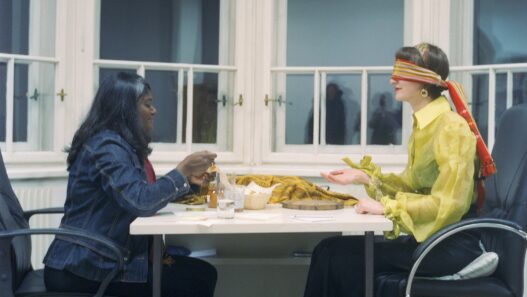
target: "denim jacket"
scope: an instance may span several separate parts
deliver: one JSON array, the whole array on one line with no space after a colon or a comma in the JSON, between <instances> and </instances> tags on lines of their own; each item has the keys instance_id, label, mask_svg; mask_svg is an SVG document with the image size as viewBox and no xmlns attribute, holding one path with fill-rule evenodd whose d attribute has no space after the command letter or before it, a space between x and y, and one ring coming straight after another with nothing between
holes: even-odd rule
<instances>
[{"instance_id":1,"label":"denim jacket","mask_svg":"<svg viewBox=\"0 0 527 297\"><path fill-rule=\"evenodd\" d=\"M112 240L122 248L125 264L124 271L114 280L126 282L146 282L148 273L149 236L132 236L129 232L129 224L138 217L151 216L170 202L186 194L190 189L187 179L174 169L152 184L148 184L142 161L138 157L133 148L119 135L113 131L105 130L95 135L86 142L70 168L65 205L65 212L61 222L61 228L80 229L100 234ZM102 245L85 239L56 236L50 247L43 264L56 269L65 269L81 277L100 282L116 264L110 259L92 252L91 248L106 254L110 252Z\"/></svg>"}]
</instances>

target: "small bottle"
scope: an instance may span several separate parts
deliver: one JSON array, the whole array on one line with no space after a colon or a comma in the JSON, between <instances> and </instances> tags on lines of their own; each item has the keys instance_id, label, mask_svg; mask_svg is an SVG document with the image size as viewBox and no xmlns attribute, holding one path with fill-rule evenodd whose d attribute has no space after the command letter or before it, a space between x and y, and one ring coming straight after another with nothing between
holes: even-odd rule
<instances>
[{"instance_id":1,"label":"small bottle","mask_svg":"<svg viewBox=\"0 0 527 297\"><path fill-rule=\"evenodd\" d=\"M217 206L217 184L215 179L211 181L210 180L208 187L208 191L207 195L208 201L208 207L211 208L216 208Z\"/></svg>"},{"instance_id":2,"label":"small bottle","mask_svg":"<svg viewBox=\"0 0 527 297\"><path fill-rule=\"evenodd\" d=\"M208 195L209 185L209 181L207 176L206 175L203 179L202 183L200 187L200 191L199 195L201 196L205 196Z\"/></svg>"}]
</instances>

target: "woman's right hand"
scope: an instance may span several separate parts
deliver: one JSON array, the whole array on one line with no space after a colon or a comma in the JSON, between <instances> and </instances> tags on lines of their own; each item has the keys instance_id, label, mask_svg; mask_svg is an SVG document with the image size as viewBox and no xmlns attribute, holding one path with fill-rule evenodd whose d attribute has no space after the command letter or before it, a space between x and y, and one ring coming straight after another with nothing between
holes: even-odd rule
<instances>
[{"instance_id":1,"label":"woman's right hand","mask_svg":"<svg viewBox=\"0 0 527 297\"><path fill-rule=\"evenodd\" d=\"M327 181L333 183L342 185L357 184L367 184L371 181L368 175L362 171L357 169L343 169L339 170L332 171L328 173L322 172L320 173L323 178Z\"/></svg>"},{"instance_id":2,"label":"woman's right hand","mask_svg":"<svg viewBox=\"0 0 527 297\"><path fill-rule=\"evenodd\" d=\"M218 154L207 151L200 151L191 154L186 157L177 165L176 169L183 175L190 179L192 177L198 177L203 176L207 169L207 168L211 166Z\"/></svg>"}]
</instances>

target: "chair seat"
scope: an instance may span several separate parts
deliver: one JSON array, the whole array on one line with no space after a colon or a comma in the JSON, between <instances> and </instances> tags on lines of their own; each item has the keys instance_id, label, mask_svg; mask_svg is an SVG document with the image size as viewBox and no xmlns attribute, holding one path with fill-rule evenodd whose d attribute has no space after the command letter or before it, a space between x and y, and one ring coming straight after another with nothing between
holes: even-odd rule
<instances>
[{"instance_id":1,"label":"chair seat","mask_svg":"<svg viewBox=\"0 0 527 297\"><path fill-rule=\"evenodd\" d=\"M46 289L44 281L44 272L42 269L40 270L31 271L27 273L19 287L15 293L15 297L89 297L93 296L93 294L70 293L46 292ZM103 296L106 297L112 297L110 296Z\"/></svg>"},{"instance_id":2,"label":"chair seat","mask_svg":"<svg viewBox=\"0 0 527 297\"><path fill-rule=\"evenodd\" d=\"M494 277L477 278L465 280L445 281L417 279L413 283L412 288L411 297L514 297L515 295L509 289L505 283ZM375 286L376 297L393 297L393 292L399 292L399 296L404 296L406 287L406 282L407 274L391 274L388 273L376 275Z\"/></svg>"},{"instance_id":3,"label":"chair seat","mask_svg":"<svg viewBox=\"0 0 527 297\"><path fill-rule=\"evenodd\" d=\"M16 296L25 296L25 294L36 293L41 292L45 292L46 288L44 282L44 275L43 270L34 270L36 271L31 271L27 273L19 287L17 291L15 292Z\"/></svg>"}]
</instances>

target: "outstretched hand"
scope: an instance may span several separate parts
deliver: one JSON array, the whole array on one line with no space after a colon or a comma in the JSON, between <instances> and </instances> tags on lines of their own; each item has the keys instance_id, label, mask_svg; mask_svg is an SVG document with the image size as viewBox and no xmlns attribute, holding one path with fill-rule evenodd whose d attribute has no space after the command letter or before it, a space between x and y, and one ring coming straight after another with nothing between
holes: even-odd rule
<instances>
[{"instance_id":1,"label":"outstretched hand","mask_svg":"<svg viewBox=\"0 0 527 297\"><path fill-rule=\"evenodd\" d=\"M203 178L206 173L207 168L211 166L218 154L207 151L200 151L191 154L186 157L177 165L176 169L183 175L188 178L191 183L201 184Z\"/></svg>"},{"instance_id":2,"label":"outstretched hand","mask_svg":"<svg viewBox=\"0 0 527 297\"><path fill-rule=\"evenodd\" d=\"M328 173L320 172L321 176L327 181L333 183L342 185L357 184L368 184L370 180L369 176L361 170L353 169L344 169L340 170L335 170Z\"/></svg>"}]
</instances>

